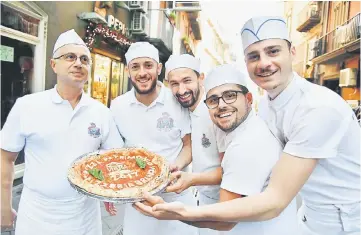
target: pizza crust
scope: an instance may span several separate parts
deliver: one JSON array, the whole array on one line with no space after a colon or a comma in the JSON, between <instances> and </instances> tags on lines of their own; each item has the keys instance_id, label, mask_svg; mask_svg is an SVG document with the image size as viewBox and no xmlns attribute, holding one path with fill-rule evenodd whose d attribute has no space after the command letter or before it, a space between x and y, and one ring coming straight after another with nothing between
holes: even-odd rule
<instances>
[{"instance_id":1,"label":"pizza crust","mask_svg":"<svg viewBox=\"0 0 361 235\"><path fill-rule=\"evenodd\" d=\"M74 162L71 166L68 171L68 178L70 182L79 187L89 192L100 196L116 198L142 198L143 192L150 192L154 190L165 183L167 183L169 179L169 166L165 159L158 155L148 151L142 148L124 148L120 149L114 149L104 152L101 154L92 153ZM119 156L126 156L140 154L144 156L150 160L153 164L158 166L160 170L159 174L155 178L148 182L142 185L136 185L133 187L118 189L116 184L106 183L96 179L96 183L89 182L82 178L82 167L84 165L92 160L100 160L104 157L111 155L111 154ZM108 188L108 186L112 188Z\"/></svg>"}]
</instances>

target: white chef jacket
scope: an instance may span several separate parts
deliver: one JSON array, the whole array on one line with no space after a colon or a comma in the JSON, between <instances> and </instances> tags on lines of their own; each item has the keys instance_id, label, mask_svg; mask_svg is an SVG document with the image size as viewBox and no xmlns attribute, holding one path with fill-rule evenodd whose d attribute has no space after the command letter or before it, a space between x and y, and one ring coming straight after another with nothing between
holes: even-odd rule
<instances>
[{"instance_id":1,"label":"white chef jacket","mask_svg":"<svg viewBox=\"0 0 361 235\"><path fill-rule=\"evenodd\" d=\"M226 137L232 136L232 140L229 144L222 161L223 175L221 186L225 190L242 195L250 196L259 194L266 188L273 167L276 163L281 155L282 149L280 145L269 130L263 121L251 111L246 120ZM268 221L256 222L240 222L230 231L225 234L278 235L292 235L297 234L297 229L296 204L293 200L284 211L277 217Z\"/></svg>"},{"instance_id":2,"label":"white chef jacket","mask_svg":"<svg viewBox=\"0 0 361 235\"><path fill-rule=\"evenodd\" d=\"M164 157L171 163L173 163L182 149L183 145L182 139L185 135L190 133L190 122L189 111L181 107L169 89L160 82L156 84L161 87L159 94L152 104L147 106L138 101L136 97L134 88L126 93L113 100L110 108L119 131L124 138L126 147L143 147ZM190 226L177 221L161 221L145 216L137 211L130 205L126 205L124 221L124 235L138 235L145 233L149 235L186 234L192 234L196 232L196 228ZM196 201L189 189L180 194L170 193L163 193L162 196L167 202L176 201L181 201L189 205L196 205Z\"/></svg>"},{"instance_id":3,"label":"white chef jacket","mask_svg":"<svg viewBox=\"0 0 361 235\"><path fill-rule=\"evenodd\" d=\"M206 172L211 171L215 169L220 166L220 162L219 155L215 134L213 128L213 123L210 117L207 107L203 101L206 97L206 94L204 94L201 100L193 112L190 112L192 132L191 139L192 137L192 168L193 172ZM198 191L207 197L217 200L219 199L219 185L213 186L197 186Z\"/></svg>"},{"instance_id":4,"label":"white chef jacket","mask_svg":"<svg viewBox=\"0 0 361 235\"><path fill-rule=\"evenodd\" d=\"M124 143L116 128L112 115L107 107L83 93L78 105L73 109L68 101L61 98L56 88L18 98L8 117L6 122L1 132L1 149L12 152L20 152L25 146L25 170L23 179L24 187L20 203L17 223L16 234L68 234L73 231L79 234L101 234L100 210L98 202L81 195L72 188L67 179L67 171L71 163L78 157L83 154L101 149L106 149L118 147L122 147ZM84 219L90 217L94 219Z\"/></svg>"},{"instance_id":5,"label":"white chef jacket","mask_svg":"<svg viewBox=\"0 0 361 235\"><path fill-rule=\"evenodd\" d=\"M349 105L337 94L325 87L313 84L294 73L293 79L284 91L272 101L265 99L261 101L267 103L260 105L260 116L266 121L268 126L284 147L284 152L298 157L319 159L318 163L312 174L300 192L306 208L303 208L307 222L305 222L306 226L313 222L324 223L325 226L315 226L311 229L317 234L325 234L327 227L336 226L331 234L347 234L342 232L360 231L360 129L355 116ZM331 218L327 218L328 214Z\"/></svg>"},{"instance_id":6,"label":"white chef jacket","mask_svg":"<svg viewBox=\"0 0 361 235\"><path fill-rule=\"evenodd\" d=\"M192 142L192 172L206 172L211 171L215 169L220 166L220 161L216 138L213 126L214 125L210 117L208 109L204 102L207 94L204 93L202 98L193 112L190 112L191 122L192 136L191 134ZM219 185L210 185L208 186L197 186L198 192L199 192L198 199L199 206L217 203L219 199ZM217 231L205 228L199 228L199 235L216 235L221 234Z\"/></svg>"}]
</instances>

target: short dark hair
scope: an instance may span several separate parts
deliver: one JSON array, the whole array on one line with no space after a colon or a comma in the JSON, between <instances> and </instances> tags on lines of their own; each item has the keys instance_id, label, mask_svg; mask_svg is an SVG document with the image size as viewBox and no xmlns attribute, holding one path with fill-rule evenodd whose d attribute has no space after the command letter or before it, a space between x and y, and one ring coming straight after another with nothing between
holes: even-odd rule
<instances>
[{"instance_id":1,"label":"short dark hair","mask_svg":"<svg viewBox=\"0 0 361 235\"><path fill-rule=\"evenodd\" d=\"M242 85L238 84L236 85L241 89L243 94L245 94L249 93L249 92L248 88Z\"/></svg>"},{"instance_id":2,"label":"short dark hair","mask_svg":"<svg viewBox=\"0 0 361 235\"><path fill-rule=\"evenodd\" d=\"M290 41L286 40L289 50L291 49L292 45Z\"/></svg>"},{"instance_id":3,"label":"short dark hair","mask_svg":"<svg viewBox=\"0 0 361 235\"><path fill-rule=\"evenodd\" d=\"M200 73L195 70L193 70L195 73L198 79L200 77Z\"/></svg>"}]
</instances>

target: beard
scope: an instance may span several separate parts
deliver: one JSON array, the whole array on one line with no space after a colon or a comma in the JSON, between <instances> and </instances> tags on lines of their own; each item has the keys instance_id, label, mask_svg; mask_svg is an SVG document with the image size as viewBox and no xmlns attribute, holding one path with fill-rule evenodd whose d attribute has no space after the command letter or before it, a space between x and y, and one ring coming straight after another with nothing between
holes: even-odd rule
<instances>
[{"instance_id":1,"label":"beard","mask_svg":"<svg viewBox=\"0 0 361 235\"><path fill-rule=\"evenodd\" d=\"M137 93L143 95L151 93L155 90L157 83L157 79L154 79L151 84L150 88L146 90L141 90L137 85L135 81L134 83L132 79L130 79L131 83L135 89Z\"/></svg>"},{"instance_id":2,"label":"beard","mask_svg":"<svg viewBox=\"0 0 361 235\"><path fill-rule=\"evenodd\" d=\"M188 91L183 94L183 95L187 95L190 94L191 96L191 100L186 102L182 102L180 99L180 96L182 95L176 94L176 96L177 100L183 108L188 108L193 106L197 101L199 97L200 92L198 88L197 90L193 91Z\"/></svg>"},{"instance_id":3,"label":"beard","mask_svg":"<svg viewBox=\"0 0 361 235\"><path fill-rule=\"evenodd\" d=\"M221 130L228 133L233 131L246 120L251 110L251 107L247 107L247 106L245 114L241 117L240 118L236 117L236 120L230 125L226 127L223 127L217 123L216 124ZM239 110L237 109L234 111L236 112Z\"/></svg>"}]
</instances>

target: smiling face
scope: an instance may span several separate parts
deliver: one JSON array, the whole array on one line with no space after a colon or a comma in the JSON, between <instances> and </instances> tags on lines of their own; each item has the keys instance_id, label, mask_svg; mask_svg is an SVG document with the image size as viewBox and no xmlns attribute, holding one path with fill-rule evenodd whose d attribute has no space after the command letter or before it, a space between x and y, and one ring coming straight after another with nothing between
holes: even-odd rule
<instances>
[{"instance_id":1,"label":"smiling face","mask_svg":"<svg viewBox=\"0 0 361 235\"><path fill-rule=\"evenodd\" d=\"M218 86L212 89L207 92L207 99L210 99L220 97L223 95L227 95L230 91L240 91L236 93L236 100L232 103L228 102L229 104L225 103L221 97L219 100L218 107L208 110L213 123L217 125L220 129L226 132L230 132L237 128L246 118L251 108L252 102L252 97L251 93L243 94L244 92L240 86L235 84L223 84L225 85Z\"/></svg>"},{"instance_id":2,"label":"smiling face","mask_svg":"<svg viewBox=\"0 0 361 235\"><path fill-rule=\"evenodd\" d=\"M200 94L200 86L203 80L203 74L199 75L193 70L188 68L178 68L169 72L168 76L168 80L169 86L173 94L177 99L180 104L185 108L189 108L193 106L198 103L199 99L201 99Z\"/></svg>"},{"instance_id":3,"label":"smiling face","mask_svg":"<svg viewBox=\"0 0 361 235\"><path fill-rule=\"evenodd\" d=\"M83 86L88 79L91 66L90 53L88 49L84 46L72 44L70 44L62 47L57 50L53 55L53 59L50 60L50 64L54 72L57 74L58 82L64 83L68 84L72 86ZM87 57L89 64L85 63L86 61Z\"/></svg>"},{"instance_id":4,"label":"smiling face","mask_svg":"<svg viewBox=\"0 0 361 235\"><path fill-rule=\"evenodd\" d=\"M290 48L286 40L278 39L268 39L252 44L246 48L245 53L245 60L250 78L260 87L264 89L269 92L276 90L282 91L287 85L292 76L292 62L295 55L295 47Z\"/></svg>"},{"instance_id":5,"label":"smiling face","mask_svg":"<svg viewBox=\"0 0 361 235\"><path fill-rule=\"evenodd\" d=\"M134 59L128 64L128 68L131 82L135 89L138 94L148 94L154 91L156 87L158 76L160 74L162 67L161 63L158 64L155 60L145 57L141 57L143 58L138 58Z\"/></svg>"}]
</instances>

